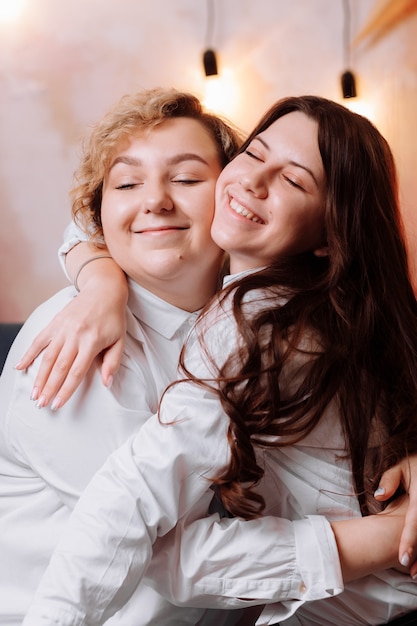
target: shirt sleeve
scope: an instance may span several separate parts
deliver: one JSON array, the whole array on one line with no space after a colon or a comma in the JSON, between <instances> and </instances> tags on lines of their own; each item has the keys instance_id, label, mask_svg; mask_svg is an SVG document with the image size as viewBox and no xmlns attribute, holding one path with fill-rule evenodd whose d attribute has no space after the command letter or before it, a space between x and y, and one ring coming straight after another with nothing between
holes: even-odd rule
<instances>
[{"instance_id":1,"label":"shirt sleeve","mask_svg":"<svg viewBox=\"0 0 417 626\"><path fill-rule=\"evenodd\" d=\"M37 624L35 616L41 614L64 623L100 624L124 605L144 575L152 554L152 546L158 536L166 534L191 507L202 516L208 506L207 493L211 498L210 478L223 469L229 457L226 435L227 421L213 398L204 398L205 411L199 408L196 419L191 419L182 406L195 407L191 398L195 385L184 383L185 389L180 390L181 384L173 388L173 398L169 399L170 414L175 424L161 424L156 416L152 417L139 432L109 458L84 491L75 508L65 535L54 554L24 624ZM64 621L70 615L70 622Z\"/></svg>"},{"instance_id":2,"label":"shirt sleeve","mask_svg":"<svg viewBox=\"0 0 417 626\"><path fill-rule=\"evenodd\" d=\"M290 616L302 603L334 596L344 590L336 543L329 523L323 516L309 516L302 520L292 521L270 516L255 520L221 519L214 515L206 518L192 521L182 520L171 533L156 542L153 558L145 575L146 582L175 605L236 609L258 604L271 604L264 615L274 616L274 623Z\"/></svg>"},{"instance_id":3,"label":"shirt sleeve","mask_svg":"<svg viewBox=\"0 0 417 626\"><path fill-rule=\"evenodd\" d=\"M66 254L78 244L82 241L88 241L88 235L83 231L72 221L65 229L63 237L64 241L58 251L58 258L62 269L67 279L71 281L66 269Z\"/></svg>"}]
</instances>

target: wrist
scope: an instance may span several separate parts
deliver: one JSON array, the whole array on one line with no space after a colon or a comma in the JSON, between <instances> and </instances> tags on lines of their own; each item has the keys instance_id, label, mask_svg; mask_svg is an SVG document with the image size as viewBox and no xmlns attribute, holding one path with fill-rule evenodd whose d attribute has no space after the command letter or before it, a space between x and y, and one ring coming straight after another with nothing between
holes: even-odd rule
<instances>
[{"instance_id":1,"label":"wrist","mask_svg":"<svg viewBox=\"0 0 417 626\"><path fill-rule=\"evenodd\" d=\"M103 295L108 292L111 299L125 303L127 302L128 294L128 286L126 276L123 271L110 256L95 256L94 262L82 264L78 269L74 283L75 288L80 291L98 292Z\"/></svg>"},{"instance_id":2,"label":"wrist","mask_svg":"<svg viewBox=\"0 0 417 626\"><path fill-rule=\"evenodd\" d=\"M404 517L400 516L378 514L356 519L335 522L331 523L339 552L340 562L344 581L348 582L398 565L398 547Z\"/></svg>"},{"instance_id":3,"label":"wrist","mask_svg":"<svg viewBox=\"0 0 417 626\"><path fill-rule=\"evenodd\" d=\"M112 258L109 254L100 254L102 255L97 255L87 259L81 263L76 272L73 283L75 288L79 293L80 289L80 284L81 282L80 277L83 270L92 263L97 263L104 260L104 259L108 259L114 262ZM87 274L87 270L83 273Z\"/></svg>"}]
</instances>

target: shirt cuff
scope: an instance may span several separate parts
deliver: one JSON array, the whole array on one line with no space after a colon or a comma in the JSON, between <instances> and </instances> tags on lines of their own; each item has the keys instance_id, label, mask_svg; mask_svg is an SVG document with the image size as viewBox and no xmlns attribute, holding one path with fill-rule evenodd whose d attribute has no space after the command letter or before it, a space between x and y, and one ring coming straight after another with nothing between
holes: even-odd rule
<instances>
[{"instance_id":1,"label":"shirt cuff","mask_svg":"<svg viewBox=\"0 0 417 626\"><path fill-rule=\"evenodd\" d=\"M311 515L294 523L295 535L297 570L299 571L298 588L293 590L294 598L300 598L292 601L286 601L279 603L267 605L257 621L255 626L268 626L291 617L301 605L308 601L318 600L337 595L343 591L344 586L337 546L334 535L329 522L324 516L315 516Z\"/></svg>"},{"instance_id":2,"label":"shirt cuff","mask_svg":"<svg viewBox=\"0 0 417 626\"><path fill-rule=\"evenodd\" d=\"M51 626L55 625L60 626L85 626L86 624L84 616L75 610L62 609L60 606L55 609L48 609L47 615L43 609L33 604L30 608L23 621L21 626Z\"/></svg>"},{"instance_id":3,"label":"shirt cuff","mask_svg":"<svg viewBox=\"0 0 417 626\"><path fill-rule=\"evenodd\" d=\"M68 280L72 282L68 274L66 267L66 254L77 245L82 241L88 241L88 236L79 229L76 226L72 221L66 228L64 232L64 242L61 246L58 251L58 256L59 262L64 273Z\"/></svg>"},{"instance_id":4,"label":"shirt cuff","mask_svg":"<svg viewBox=\"0 0 417 626\"><path fill-rule=\"evenodd\" d=\"M324 590L330 597L342 592L344 587L338 551L334 535L329 522L324 516L312 515L295 523L295 533L297 556L297 562L300 572L302 590L305 594L303 599L310 601L322 598Z\"/></svg>"}]
</instances>

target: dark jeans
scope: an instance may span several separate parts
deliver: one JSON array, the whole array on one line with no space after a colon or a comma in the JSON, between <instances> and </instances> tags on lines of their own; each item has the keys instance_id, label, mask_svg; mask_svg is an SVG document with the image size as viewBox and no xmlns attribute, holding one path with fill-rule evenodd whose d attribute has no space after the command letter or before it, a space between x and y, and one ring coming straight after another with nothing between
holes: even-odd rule
<instances>
[{"instance_id":1,"label":"dark jeans","mask_svg":"<svg viewBox=\"0 0 417 626\"><path fill-rule=\"evenodd\" d=\"M0 374L10 348L14 340L22 325L21 323L0 323Z\"/></svg>"},{"instance_id":2,"label":"dark jeans","mask_svg":"<svg viewBox=\"0 0 417 626\"><path fill-rule=\"evenodd\" d=\"M395 619L387 623L394 626L417 626L417 611L413 611L413 612Z\"/></svg>"},{"instance_id":3,"label":"dark jeans","mask_svg":"<svg viewBox=\"0 0 417 626\"><path fill-rule=\"evenodd\" d=\"M394 626L417 626L417 610L400 617L393 620L387 623L387 625ZM280 624L270 625L273 626L285 626L285 622Z\"/></svg>"}]
</instances>

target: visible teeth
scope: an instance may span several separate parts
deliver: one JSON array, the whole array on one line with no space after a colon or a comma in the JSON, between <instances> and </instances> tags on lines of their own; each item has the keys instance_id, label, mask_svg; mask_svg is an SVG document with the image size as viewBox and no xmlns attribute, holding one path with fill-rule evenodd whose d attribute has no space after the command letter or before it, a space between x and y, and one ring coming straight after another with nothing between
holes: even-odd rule
<instances>
[{"instance_id":1,"label":"visible teeth","mask_svg":"<svg viewBox=\"0 0 417 626\"><path fill-rule=\"evenodd\" d=\"M240 215L252 221L259 223L263 223L263 220L262 220L257 216L239 204L234 198L230 199L230 205L233 210Z\"/></svg>"}]
</instances>

